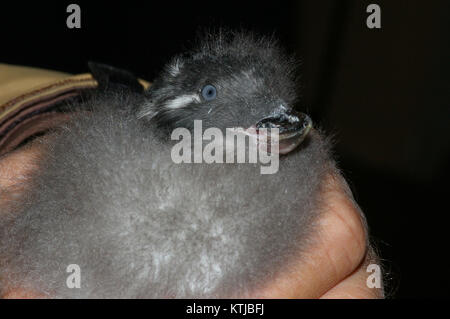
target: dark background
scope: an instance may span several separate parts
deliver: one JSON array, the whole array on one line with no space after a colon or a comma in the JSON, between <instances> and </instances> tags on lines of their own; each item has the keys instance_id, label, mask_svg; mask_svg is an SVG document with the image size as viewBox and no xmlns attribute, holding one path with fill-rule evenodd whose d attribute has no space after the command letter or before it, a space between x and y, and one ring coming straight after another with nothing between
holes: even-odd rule
<instances>
[{"instance_id":1,"label":"dark background","mask_svg":"<svg viewBox=\"0 0 450 319\"><path fill-rule=\"evenodd\" d=\"M81 6L82 28L70 30L66 26L68 0L53 3L3 2L0 6L0 62L53 69L73 73L88 72L86 61L94 60L130 70L144 79L151 80L172 55L181 51L193 41L197 32L205 27L243 27L265 34L275 33L283 45L302 60L302 100L299 108L307 111L316 123L336 138L336 157L355 194L357 200L367 216L373 241L381 256L387 273L388 297L400 298L421 297L450 297L448 221L450 130L450 1L312 1L287 2L208 1L183 3L155 2L73 1ZM371 2L381 5L381 29L368 29L366 25L366 8Z\"/></svg>"}]
</instances>

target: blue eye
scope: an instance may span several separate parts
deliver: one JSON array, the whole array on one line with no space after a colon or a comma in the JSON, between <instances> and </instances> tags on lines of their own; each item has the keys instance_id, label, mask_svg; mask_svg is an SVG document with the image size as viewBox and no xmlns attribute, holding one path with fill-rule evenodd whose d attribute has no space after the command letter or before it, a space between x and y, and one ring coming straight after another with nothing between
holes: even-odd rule
<instances>
[{"instance_id":1,"label":"blue eye","mask_svg":"<svg viewBox=\"0 0 450 319\"><path fill-rule=\"evenodd\" d=\"M215 87L212 85L205 85L202 90L201 93L203 97L206 101L210 101L215 99L217 95L217 91Z\"/></svg>"}]
</instances>

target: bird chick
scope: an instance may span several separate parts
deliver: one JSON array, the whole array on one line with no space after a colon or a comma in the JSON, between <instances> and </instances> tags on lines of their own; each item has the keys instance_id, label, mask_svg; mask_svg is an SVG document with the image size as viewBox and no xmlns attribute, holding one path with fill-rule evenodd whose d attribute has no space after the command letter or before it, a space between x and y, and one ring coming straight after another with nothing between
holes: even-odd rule
<instances>
[{"instance_id":1,"label":"bird chick","mask_svg":"<svg viewBox=\"0 0 450 319\"><path fill-rule=\"evenodd\" d=\"M82 112L63 128L41 143L45 149L44 160L38 163L40 169L32 176L30 186L18 201L9 205L13 217L0 222L0 292L16 286L47 292L51 297L72 298L141 298L240 297L251 296L300 258L311 240L319 210L321 183L334 166L329 153L329 143L315 130L310 131L311 123L308 117L292 110L296 100L295 65L292 59L283 54L273 41L241 33L209 35L196 50L173 58L145 96L124 92L119 93L107 92L83 103L82 109L92 112ZM279 127L288 155L281 156L279 172L271 175L261 175L257 163L207 164L175 163L170 156L174 143L168 134L172 129L183 127L193 130L195 120L202 120L204 128L257 127ZM67 267L72 263L81 268L81 289L67 287Z\"/></svg>"},{"instance_id":2,"label":"bird chick","mask_svg":"<svg viewBox=\"0 0 450 319\"><path fill-rule=\"evenodd\" d=\"M177 127L192 129L194 120L201 120L203 129L212 127L222 129L238 127L249 129L276 128L280 130L280 145L282 154L288 153L303 140L313 124L307 115L293 111L297 98L296 60L282 52L274 39L256 37L250 33L221 32L210 35L200 44L199 49L174 57L147 93L147 100L137 110L138 118L156 121L159 125L173 129Z\"/></svg>"}]
</instances>

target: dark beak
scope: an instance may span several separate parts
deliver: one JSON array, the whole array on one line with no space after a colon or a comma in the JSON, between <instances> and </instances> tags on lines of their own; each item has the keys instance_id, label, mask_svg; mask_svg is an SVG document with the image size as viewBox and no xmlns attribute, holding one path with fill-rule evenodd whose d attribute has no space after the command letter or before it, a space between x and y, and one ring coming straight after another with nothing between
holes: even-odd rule
<instances>
[{"instance_id":1,"label":"dark beak","mask_svg":"<svg viewBox=\"0 0 450 319\"><path fill-rule=\"evenodd\" d=\"M298 146L306 137L312 127L312 121L309 116L301 112L291 111L286 112L282 111L273 114L260 120L256 125L257 130L264 128L268 129L277 128L279 129L279 154L287 154Z\"/></svg>"}]
</instances>

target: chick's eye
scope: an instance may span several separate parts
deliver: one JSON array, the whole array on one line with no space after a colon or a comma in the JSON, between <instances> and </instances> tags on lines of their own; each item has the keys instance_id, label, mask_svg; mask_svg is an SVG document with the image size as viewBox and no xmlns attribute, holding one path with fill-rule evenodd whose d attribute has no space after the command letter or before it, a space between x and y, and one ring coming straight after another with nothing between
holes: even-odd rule
<instances>
[{"instance_id":1,"label":"chick's eye","mask_svg":"<svg viewBox=\"0 0 450 319\"><path fill-rule=\"evenodd\" d=\"M210 101L215 99L217 95L217 91L215 87L212 85L205 85L202 90L201 93L203 97L206 101Z\"/></svg>"}]
</instances>

